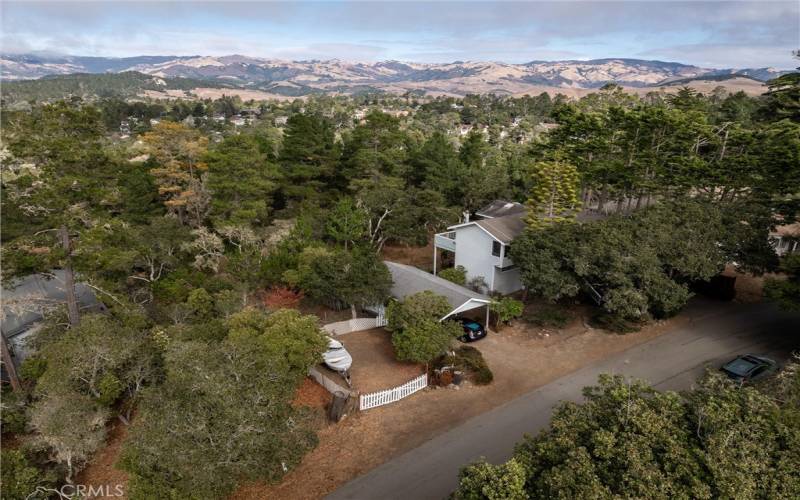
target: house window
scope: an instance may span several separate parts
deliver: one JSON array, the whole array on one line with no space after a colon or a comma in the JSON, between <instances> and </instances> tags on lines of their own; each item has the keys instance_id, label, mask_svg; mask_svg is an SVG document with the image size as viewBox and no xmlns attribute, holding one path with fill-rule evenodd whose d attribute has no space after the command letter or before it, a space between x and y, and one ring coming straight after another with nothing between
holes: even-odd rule
<instances>
[{"instance_id":1,"label":"house window","mask_svg":"<svg viewBox=\"0 0 800 500\"><path fill-rule=\"evenodd\" d=\"M493 241L492 246L492 254L493 256L497 256L499 257L501 253L501 245L498 241Z\"/></svg>"}]
</instances>

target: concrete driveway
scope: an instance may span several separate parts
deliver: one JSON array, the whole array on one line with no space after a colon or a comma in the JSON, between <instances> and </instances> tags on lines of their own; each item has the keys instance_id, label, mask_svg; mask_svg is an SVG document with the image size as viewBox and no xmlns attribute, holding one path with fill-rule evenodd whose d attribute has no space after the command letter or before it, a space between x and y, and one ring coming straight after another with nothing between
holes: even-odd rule
<instances>
[{"instance_id":1,"label":"concrete driveway","mask_svg":"<svg viewBox=\"0 0 800 500\"><path fill-rule=\"evenodd\" d=\"M472 419L453 429L351 481L326 498L335 499L443 499L456 487L458 470L465 464L483 457L494 464L510 458L514 445L527 433L535 433L548 425L553 407L561 401L581 401L581 388L594 384L601 373L615 373L645 379L662 391L688 389L707 367L715 369L729 359L740 353L764 354L782 362L789 358L791 351L800 349L800 314L785 313L768 304L725 304L700 302L693 305L695 319L689 326L640 345L596 364L588 366Z\"/></svg>"}]
</instances>

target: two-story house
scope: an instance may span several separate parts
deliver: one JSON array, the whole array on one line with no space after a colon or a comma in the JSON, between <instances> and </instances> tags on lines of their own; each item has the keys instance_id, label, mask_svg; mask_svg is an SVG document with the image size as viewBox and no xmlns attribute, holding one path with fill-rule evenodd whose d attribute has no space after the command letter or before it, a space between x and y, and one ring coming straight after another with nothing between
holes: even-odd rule
<instances>
[{"instance_id":1,"label":"two-story house","mask_svg":"<svg viewBox=\"0 0 800 500\"><path fill-rule=\"evenodd\" d=\"M474 220L448 227L447 232L436 234L434 238L434 273L436 275L439 251L453 252L455 266L462 266L467 270L467 280L483 278L489 291L504 294L512 293L523 288L519 270L509 258L509 249L514 238L523 232L526 225L524 219L526 210L523 204L497 200L476 212Z\"/></svg>"}]
</instances>

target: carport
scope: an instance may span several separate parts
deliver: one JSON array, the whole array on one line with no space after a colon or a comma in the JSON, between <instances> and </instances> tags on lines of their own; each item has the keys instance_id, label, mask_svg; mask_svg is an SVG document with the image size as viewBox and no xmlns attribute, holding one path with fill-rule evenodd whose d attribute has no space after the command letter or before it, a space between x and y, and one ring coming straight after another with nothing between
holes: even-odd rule
<instances>
[{"instance_id":1,"label":"carport","mask_svg":"<svg viewBox=\"0 0 800 500\"><path fill-rule=\"evenodd\" d=\"M388 261L384 261L392 275L393 283L391 290L392 296L401 300L410 295L423 291L431 291L446 298L452 310L439 320L442 321L457 314L483 307L486 309L486 321L485 326L488 330L489 320L489 306L491 299L487 296L461 286L412 266Z\"/></svg>"}]
</instances>

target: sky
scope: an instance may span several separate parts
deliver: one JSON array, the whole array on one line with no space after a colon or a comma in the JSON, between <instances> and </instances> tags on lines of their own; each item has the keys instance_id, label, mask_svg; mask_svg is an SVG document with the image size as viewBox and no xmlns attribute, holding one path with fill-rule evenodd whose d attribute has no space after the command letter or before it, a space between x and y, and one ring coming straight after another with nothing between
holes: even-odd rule
<instances>
[{"instance_id":1,"label":"sky","mask_svg":"<svg viewBox=\"0 0 800 500\"><path fill-rule=\"evenodd\" d=\"M115 2L1 2L0 50L4 53L43 53L122 57L142 55L242 55L293 60L334 59L361 61L395 60L421 62L494 61L518 63L536 60L584 59L620 57L674 61L712 68L774 67L787 70L800 65L791 52L800 49L800 2L738 1L649 1L601 1L457 2L349 2L345 1L307 2Z\"/></svg>"}]
</instances>

